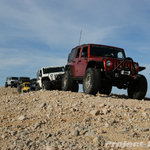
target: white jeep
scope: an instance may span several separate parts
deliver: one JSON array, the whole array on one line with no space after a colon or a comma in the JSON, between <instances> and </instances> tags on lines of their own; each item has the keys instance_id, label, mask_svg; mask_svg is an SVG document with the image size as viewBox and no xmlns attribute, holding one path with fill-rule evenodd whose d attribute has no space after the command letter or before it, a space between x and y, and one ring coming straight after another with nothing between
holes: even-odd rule
<instances>
[{"instance_id":1,"label":"white jeep","mask_svg":"<svg viewBox=\"0 0 150 150\"><path fill-rule=\"evenodd\" d=\"M64 74L64 66L52 66L48 67L44 67L40 69L37 73L37 79L35 89L36 90L44 89L49 90L57 90L55 89L61 90L61 84L62 78Z\"/></svg>"},{"instance_id":2,"label":"white jeep","mask_svg":"<svg viewBox=\"0 0 150 150\"><path fill-rule=\"evenodd\" d=\"M9 86L13 87L17 87L18 77L8 77L6 78L5 87L7 88Z\"/></svg>"}]
</instances>

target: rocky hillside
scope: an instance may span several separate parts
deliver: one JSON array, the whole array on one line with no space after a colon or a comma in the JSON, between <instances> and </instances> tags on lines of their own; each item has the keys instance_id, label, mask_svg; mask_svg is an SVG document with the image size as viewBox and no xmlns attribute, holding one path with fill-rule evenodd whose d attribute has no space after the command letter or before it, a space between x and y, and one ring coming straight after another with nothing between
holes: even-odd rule
<instances>
[{"instance_id":1,"label":"rocky hillside","mask_svg":"<svg viewBox=\"0 0 150 150\"><path fill-rule=\"evenodd\" d=\"M124 95L115 95L111 94L110 96L100 95L94 96L90 95L86 95L83 93L76 93L60 91L46 91L42 90L28 93L18 94L16 89L8 87L9 88L0 87L0 150L19 150L23 149L40 150L77 150L83 149L96 150L105 150L109 149L113 150L118 149L131 149L142 150L147 149L150 145L150 103L148 98L141 101L128 99L128 97Z\"/></svg>"}]
</instances>

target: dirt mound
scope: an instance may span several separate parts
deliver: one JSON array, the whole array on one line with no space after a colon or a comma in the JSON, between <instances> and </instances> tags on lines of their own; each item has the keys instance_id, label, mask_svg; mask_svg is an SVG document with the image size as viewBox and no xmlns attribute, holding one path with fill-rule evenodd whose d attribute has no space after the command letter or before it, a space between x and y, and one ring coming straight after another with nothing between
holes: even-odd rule
<instances>
[{"instance_id":1,"label":"dirt mound","mask_svg":"<svg viewBox=\"0 0 150 150\"><path fill-rule=\"evenodd\" d=\"M11 150L16 149L46 150L53 149L77 149L75 150L84 149L118 149L132 147L131 149L147 149L150 144L150 105L149 98L141 101L128 99L128 97L124 95L117 95L111 94L110 96L100 95L95 96L78 93L59 91L48 91L42 90L33 92L18 94L16 88L8 88L0 87L0 150L7 149Z\"/></svg>"}]
</instances>

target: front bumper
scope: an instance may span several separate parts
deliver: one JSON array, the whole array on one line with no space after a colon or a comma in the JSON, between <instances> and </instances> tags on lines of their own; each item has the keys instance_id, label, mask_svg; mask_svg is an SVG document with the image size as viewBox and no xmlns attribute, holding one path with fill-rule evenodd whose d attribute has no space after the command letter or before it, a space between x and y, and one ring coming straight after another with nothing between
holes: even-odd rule
<instances>
[{"instance_id":1,"label":"front bumper","mask_svg":"<svg viewBox=\"0 0 150 150\"><path fill-rule=\"evenodd\" d=\"M29 89L27 90L23 90L24 93L31 91Z\"/></svg>"},{"instance_id":2,"label":"front bumper","mask_svg":"<svg viewBox=\"0 0 150 150\"><path fill-rule=\"evenodd\" d=\"M106 75L110 80L122 82L130 82L134 80L135 78L136 77L132 76L130 71L121 70L120 72L106 71L105 73Z\"/></svg>"}]
</instances>

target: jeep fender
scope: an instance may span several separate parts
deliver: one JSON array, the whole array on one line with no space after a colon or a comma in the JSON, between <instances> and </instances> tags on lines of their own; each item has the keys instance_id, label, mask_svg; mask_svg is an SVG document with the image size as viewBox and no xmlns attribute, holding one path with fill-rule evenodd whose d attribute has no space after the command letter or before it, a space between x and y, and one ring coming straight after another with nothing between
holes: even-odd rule
<instances>
[{"instance_id":1,"label":"jeep fender","mask_svg":"<svg viewBox=\"0 0 150 150\"><path fill-rule=\"evenodd\" d=\"M103 70L104 66L102 61L96 61L92 60L90 61L89 61L87 65L86 70L89 68L102 68Z\"/></svg>"},{"instance_id":2,"label":"jeep fender","mask_svg":"<svg viewBox=\"0 0 150 150\"><path fill-rule=\"evenodd\" d=\"M73 66L69 65L66 65L65 67L65 71L68 70L70 71L70 75L73 76Z\"/></svg>"}]
</instances>

